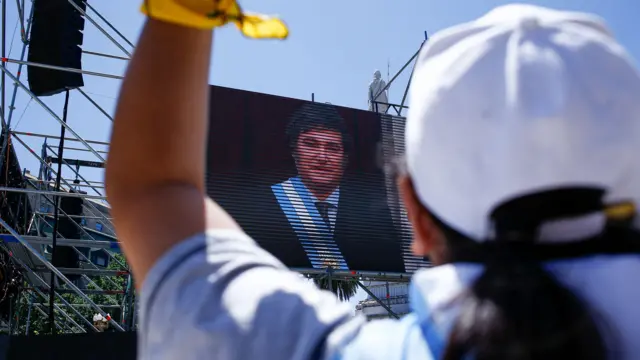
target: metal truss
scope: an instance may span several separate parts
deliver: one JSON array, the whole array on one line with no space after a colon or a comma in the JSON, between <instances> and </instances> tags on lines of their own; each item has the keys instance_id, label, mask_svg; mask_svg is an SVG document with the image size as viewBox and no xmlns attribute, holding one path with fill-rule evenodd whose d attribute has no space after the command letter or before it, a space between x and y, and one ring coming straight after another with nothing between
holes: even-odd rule
<instances>
[{"instance_id":1,"label":"metal truss","mask_svg":"<svg viewBox=\"0 0 640 360\"><path fill-rule=\"evenodd\" d=\"M109 321L111 330L124 331L135 329L135 295L132 276L127 265L122 258L104 196L104 185L101 180L89 179L83 168L102 169L109 143L84 139L66 120L66 113L61 114L49 107L45 98L40 98L31 92L22 75L26 66L38 67L118 80L123 76L29 62L25 60L29 42L33 11L32 3L28 0L16 0L14 4L1 0L2 30L0 65L1 76L0 115L2 130L0 141L0 169L17 169L23 173L21 177L11 179L7 176L0 181L0 204L6 212L0 220L0 250L9 255L22 272L20 292L11 298L12 306L28 306L26 329L35 316L47 318L58 332L76 332L99 331L93 323L93 314L100 314ZM97 56L125 61L129 60L134 45L93 7L85 2L86 12L78 5L79 1L67 0L85 18L87 27L92 25L123 53L115 55L82 50L85 56ZM16 123L16 97L25 96L49 115L47 121L58 123L66 135L17 131L14 127ZM6 44L14 40L7 28L7 14L11 11L18 15L21 49L19 58L8 58ZM53 265L52 255L62 247L72 250L80 261L78 267L64 268ZM21 169L14 148L20 147L33 157L40 166L37 176ZM82 198L82 214L68 215L59 204L62 197ZM102 114L107 121L113 121L112 117L84 88L69 90L77 93ZM64 239L58 226L61 219L72 219L68 223L76 227L79 239ZM17 321L10 316L8 329L12 334L19 331ZM42 142L42 148L36 150L29 145L35 138ZM64 158L65 152L75 154L86 154L80 159Z\"/></svg>"}]
</instances>

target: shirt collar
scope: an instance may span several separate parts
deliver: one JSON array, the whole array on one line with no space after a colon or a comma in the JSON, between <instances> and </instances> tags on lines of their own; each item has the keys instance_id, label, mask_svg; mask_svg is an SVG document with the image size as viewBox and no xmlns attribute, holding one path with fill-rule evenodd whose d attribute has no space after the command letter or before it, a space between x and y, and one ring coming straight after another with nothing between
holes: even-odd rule
<instances>
[{"instance_id":1,"label":"shirt collar","mask_svg":"<svg viewBox=\"0 0 640 360\"><path fill-rule=\"evenodd\" d=\"M337 208L338 206L340 193L340 189L341 188L337 187L336 188L327 199L323 200L326 202L332 205L332 207ZM312 199L314 203L319 201L313 194L304 184L300 178L301 177L295 177L291 179L292 182L296 182L302 185L302 187L308 196Z\"/></svg>"},{"instance_id":2,"label":"shirt collar","mask_svg":"<svg viewBox=\"0 0 640 360\"><path fill-rule=\"evenodd\" d=\"M337 187L334 191L325 201L332 205L332 206L336 208L338 207L339 195L339 187Z\"/></svg>"}]
</instances>

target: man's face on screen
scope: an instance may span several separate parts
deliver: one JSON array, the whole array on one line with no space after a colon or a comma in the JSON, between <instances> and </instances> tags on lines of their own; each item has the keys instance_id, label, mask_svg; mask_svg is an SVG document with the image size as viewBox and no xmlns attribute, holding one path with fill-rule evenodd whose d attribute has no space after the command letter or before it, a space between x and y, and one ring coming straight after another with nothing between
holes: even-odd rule
<instances>
[{"instance_id":1,"label":"man's face on screen","mask_svg":"<svg viewBox=\"0 0 640 360\"><path fill-rule=\"evenodd\" d=\"M338 185L342 178L345 157L341 133L335 130L321 129L312 129L301 134L298 139L296 146L296 155L298 172L304 182L316 190L326 191L330 192Z\"/></svg>"}]
</instances>

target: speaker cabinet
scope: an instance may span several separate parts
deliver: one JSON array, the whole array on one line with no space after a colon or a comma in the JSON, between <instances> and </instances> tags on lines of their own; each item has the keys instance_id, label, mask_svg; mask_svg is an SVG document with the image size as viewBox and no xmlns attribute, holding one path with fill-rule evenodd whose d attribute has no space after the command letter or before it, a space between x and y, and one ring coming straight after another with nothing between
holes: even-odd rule
<instances>
[{"instance_id":1,"label":"speaker cabinet","mask_svg":"<svg viewBox=\"0 0 640 360\"><path fill-rule=\"evenodd\" d=\"M74 3L84 11L87 4L81 0L33 0L33 12L32 25L29 43L28 61L31 62L81 70L81 65L83 34L85 19L81 14L70 2ZM47 96L56 94L66 90L80 87L84 85L82 74L68 71L55 70L32 65L28 65L28 81L30 89L36 96Z\"/></svg>"}]
</instances>

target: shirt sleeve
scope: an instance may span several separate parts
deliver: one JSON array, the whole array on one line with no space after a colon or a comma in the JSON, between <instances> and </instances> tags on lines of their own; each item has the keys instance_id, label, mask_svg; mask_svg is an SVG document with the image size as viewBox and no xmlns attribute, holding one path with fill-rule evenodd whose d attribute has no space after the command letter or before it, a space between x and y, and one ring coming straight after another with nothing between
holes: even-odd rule
<instances>
[{"instance_id":1,"label":"shirt sleeve","mask_svg":"<svg viewBox=\"0 0 640 360\"><path fill-rule=\"evenodd\" d=\"M329 292L319 290L311 281L296 273L289 271L277 259L261 248L248 236L238 231L224 230L211 230L204 234L200 234L177 245L161 258L148 274L140 294L138 359L145 359L298 359L302 360L330 358L355 337L365 321L362 317L353 316L350 308Z\"/></svg>"}]
</instances>

